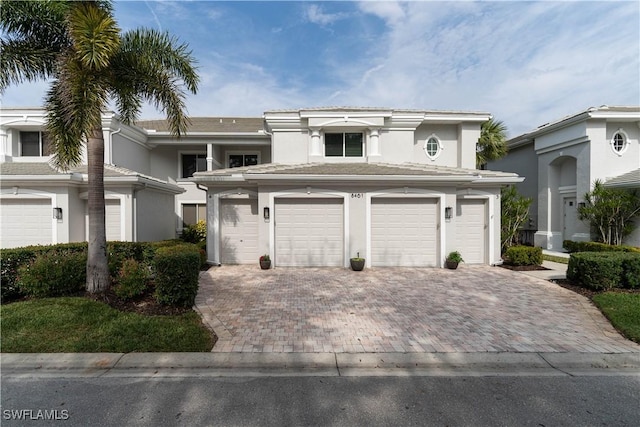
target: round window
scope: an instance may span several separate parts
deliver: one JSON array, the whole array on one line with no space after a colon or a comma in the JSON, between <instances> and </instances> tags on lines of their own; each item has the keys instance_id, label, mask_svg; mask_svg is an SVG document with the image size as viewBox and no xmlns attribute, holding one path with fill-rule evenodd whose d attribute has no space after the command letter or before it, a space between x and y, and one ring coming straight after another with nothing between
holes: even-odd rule
<instances>
[{"instance_id":1,"label":"round window","mask_svg":"<svg viewBox=\"0 0 640 427\"><path fill-rule=\"evenodd\" d=\"M620 131L616 132L610 142L612 148L615 153L620 155L626 150L627 144L627 140L626 136L624 132Z\"/></svg>"},{"instance_id":2,"label":"round window","mask_svg":"<svg viewBox=\"0 0 640 427\"><path fill-rule=\"evenodd\" d=\"M441 149L441 145L439 139L434 135L429 137L426 141L424 146L424 150L426 154L429 158L434 159L440 154Z\"/></svg>"}]
</instances>

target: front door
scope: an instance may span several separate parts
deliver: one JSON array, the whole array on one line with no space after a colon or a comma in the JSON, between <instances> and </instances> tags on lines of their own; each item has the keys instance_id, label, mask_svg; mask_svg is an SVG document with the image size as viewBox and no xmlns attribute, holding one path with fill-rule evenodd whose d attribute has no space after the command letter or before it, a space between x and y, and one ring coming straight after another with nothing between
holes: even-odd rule
<instances>
[{"instance_id":1,"label":"front door","mask_svg":"<svg viewBox=\"0 0 640 427\"><path fill-rule=\"evenodd\" d=\"M572 240L572 236L575 234L576 224L578 220L577 212L576 197L564 197L563 216L563 240Z\"/></svg>"}]
</instances>

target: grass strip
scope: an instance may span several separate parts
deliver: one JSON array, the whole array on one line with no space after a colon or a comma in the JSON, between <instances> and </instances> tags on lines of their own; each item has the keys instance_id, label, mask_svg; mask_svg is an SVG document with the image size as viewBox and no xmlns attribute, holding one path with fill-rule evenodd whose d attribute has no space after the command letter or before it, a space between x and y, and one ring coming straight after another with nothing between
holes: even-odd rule
<instances>
[{"instance_id":1,"label":"grass strip","mask_svg":"<svg viewBox=\"0 0 640 427\"><path fill-rule=\"evenodd\" d=\"M543 254L543 260L560 263L564 264L568 264L569 260L569 258L562 257L558 256L550 255Z\"/></svg>"},{"instance_id":2,"label":"grass strip","mask_svg":"<svg viewBox=\"0 0 640 427\"><path fill-rule=\"evenodd\" d=\"M619 331L627 338L640 344L640 294L636 293L610 292L604 292L593 296L593 300L596 305L610 321L615 328Z\"/></svg>"},{"instance_id":3,"label":"grass strip","mask_svg":"<svg viewBox=\"0 0 640 427\"><path fill-rule=\"evenodd\" d=\"M103 303L80 297L65 297L23 301L0 306L0 318L2 319L1 352L189 352L197 352L210 351L213 344L211 333L204 327L197 313L190 312L177 316L147 316L134 313L121 312Z\"/></svg>"}]
</instances>

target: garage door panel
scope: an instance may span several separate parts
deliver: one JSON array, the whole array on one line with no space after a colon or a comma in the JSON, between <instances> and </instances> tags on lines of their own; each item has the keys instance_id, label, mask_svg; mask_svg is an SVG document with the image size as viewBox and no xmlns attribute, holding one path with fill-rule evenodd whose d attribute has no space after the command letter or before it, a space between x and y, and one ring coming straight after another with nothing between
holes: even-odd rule
<instances>
[{"instance_id":1,"label":"garage door panel","mask_svg":"<svg viewBox=\"0 0 640 427\"><path fill-rule=\"evenodd\" d=\"M344 246L343 203L341 199L283 199L276 202L275 211L275 246L276 266L342 266L344 262L343 250Z\"/></svg>"},{"instance_id":2,"label":"garage door panel","mask_svg":"<svg viewBox=\"0 0 640 427\"><path fill-rule=\"evenodd\" d=\"M256 263L258 259L258 211L257 200L253 199L226 199L220 201L220 217L221 251L220 262L226 264L243 264Z\"/></svg>"},{"instance_id":3,"label":"garage door panel","mask_svg":"<svg viewBox=\"0 0 640 427\"><path fill-rule=\"evenodd\" d=\"M371 205L371 262L373 266L436 266L438 262L438 205L436 199L394 198L373 198Z\"/></svg>"},{"instance_id":4,"label":"garage door panel","mask_svg":"<svg viewBox=\"0 0 640 427\"><path fill-rule=\"evenodd\" d=\"M46 244L52 244L52 207L50 199L4 199L0 201L1 212L0 247L5 248L19 247L31 245Z\"/></svg>"},{"instance_id":5,"label":"garage door panel","mask_svg":"<svg viewBox=\"0 0 640 427\"><path fill-rule=\"evenodd\" d=\"M461 254L466 263L473 264L480 264L486 262L487 225L486 216L486 204L485 200L479 199L461 199L457 201L456 216L456 248Z\"/></svg>"},{"instance_id":6,"label":"garage door panel","mask_svg":"<svg viewBox=\"0 0 640 427\"><path fill-rule=\"evenodd\" d=\"M121 230L122 228L120 200L108 199L105 202L105 215L106 237L107 241L118 241L122 240Z\"/></svg>"}]
</instances>

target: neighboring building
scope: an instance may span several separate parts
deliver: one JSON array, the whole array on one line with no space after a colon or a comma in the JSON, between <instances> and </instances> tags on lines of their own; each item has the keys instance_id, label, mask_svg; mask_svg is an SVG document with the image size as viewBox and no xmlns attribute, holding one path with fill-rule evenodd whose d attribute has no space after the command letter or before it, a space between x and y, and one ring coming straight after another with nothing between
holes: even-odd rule
<instances>
[{"instance_id":1,"label":"neighboring building","mask_svg":"<svg viewBox=\"0 0 640 427\"><path fill-rule=\"evenodd\" d=\"M181 233L184 224L190 224L204 218L206 199L205 192L198 189L188 178L196 171L224 167L231 162L238 162L244 153L258 157L243 157L242 162L270 161L270 137L263 132L262 118L193 118L187 135L180 140L169 137L165 121L143 121L134 126L124 125L113 112L103 114L102 122L105 147L106 232L108 240L137 241L150 241L174 238ZM60 172L49 165L50 156L45 129L45 112L39 108L2 108L0 112L0 247L15 247L36 244L66 243L86 240L88 231L86 153L81 166Z\"/></svg>"},{"instance_id":2,"label":"neighboring building","mask_svg":"<svg viewBox=\"0 0 640 427\"><path fill-rule=\"evenodd\" d=\"M640 190L640 107L634 106L613 107L603 106L592 108L541 126L532 131L508 140L509 154L501 160L489 162L488 167L517 173L527 179L517 185L520 193L533 199L530 213L531 219L525 228L535 233L534 244L543 248L561 251L563 240L590 241L590 225L577 219L577 208L584 200L584 195L592 190L594 181L598 179L604 181L606 186ZM626 244L640 246L640 227L625 240Z\"/></svg>"},{"instance_id":3,"label":"neighboring building","mask_svg":"<svg viewBox=\"0 0 640 427\"><path fill-rule=\"evenodd\" d=\"M476 143L480 135L480 124L491 117L488 113L455 112L338 107L294 110L269 111L264 114L266 132L271 135L271 163L194 173L193 181L207 188L208 258L212 264L255 263L260 255L269 254L275 266L347 266L350 258L360 254L370 266L442 266L448 252L459 250L467 263L493 264L500 261L500 187L522 181L516 174L475 170Z\"/></svg>"}]
</instances>

